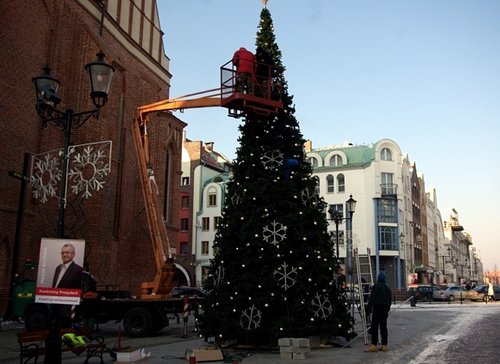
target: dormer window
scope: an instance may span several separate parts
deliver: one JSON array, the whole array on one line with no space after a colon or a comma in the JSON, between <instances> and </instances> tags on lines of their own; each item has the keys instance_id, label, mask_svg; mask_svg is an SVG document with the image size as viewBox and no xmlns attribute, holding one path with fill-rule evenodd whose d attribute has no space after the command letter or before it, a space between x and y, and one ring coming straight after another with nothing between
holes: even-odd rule
<instances>
[{"instance_id":1,"label":"dormer window","mask_svg":"<svg viewBox=\"0 0 500 364\"><path fill-rule=\"evenodd\" d=\"M310 157L307 159L309 163L310 163L313 168L317 168L319 164L317 159L314 157Z\"/></svg>"},{"instance_id":2,"label":"dormer window","mask_svg":"<svg viewBox=\"0 0 500 364\"><path fill-rule=\"evenodd\" d=\"M388 148L383 148L380 153L380 159L386 161L392 161L392 153L390 149Z\"/></svg>"},{"instance_id":3,"label":"dormer window","mask_svg":"<svg viewBox=\"0 0 500 364\"><path fill-rule=\"evenodd\" d=\"M341 156L337 154L336 154L331 157L329 164L332 167L339 167L343 165L343 161Z\"/></svg>"}]
</instances>

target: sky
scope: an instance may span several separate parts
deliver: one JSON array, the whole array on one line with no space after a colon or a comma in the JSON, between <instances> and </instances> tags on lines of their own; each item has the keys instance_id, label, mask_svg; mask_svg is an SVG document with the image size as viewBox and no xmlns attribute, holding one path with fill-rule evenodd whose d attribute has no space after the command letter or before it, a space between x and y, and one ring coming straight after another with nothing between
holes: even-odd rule
<instances>
[{"instance_id":1,"label":"sky","mask_svg":"<svg viewBox=\"0 0 500 364\"><path fill-rule=\"evenodd\" d=\"M500 133L500 0L421 0L417 1L391 0L269 0L267 6L273 19L276 41L281 51L289 93L294 96L297 120L304 138L312 140L314 148L343 143L368 144L387 138L394 140L416 165L418 173L424 177L427 191L436 188L438 207L444 220L449 219L452 207L458 211L459 222L471 236L486 270L500 269L500 241L496 226L500 221L500 171L498 167L498 140ZM219 67L230 60L235 50L242 46L254 51L262 4L261 0L200 0L178 1L157 0L166 53L170 60L171 83L170 96L174 97L219 87ZM235 159L241 120L228 117L226 109L220 108L190 109L176 115L188 124L186 130L188 139L213 142L216 150L231 159Z\"/></svg>"}]
</instances>

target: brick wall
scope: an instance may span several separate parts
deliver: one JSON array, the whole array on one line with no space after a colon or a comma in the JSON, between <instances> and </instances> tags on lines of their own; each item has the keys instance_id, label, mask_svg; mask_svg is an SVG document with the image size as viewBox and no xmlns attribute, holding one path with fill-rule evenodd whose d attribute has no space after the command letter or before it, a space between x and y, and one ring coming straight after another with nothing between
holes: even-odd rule
<instances>
[{"instance_id":1,"label":"brick wall","mask_svg":"<svg viewBox=\"0 0 500 364\"><path fill-rule=\"evenodd\" d=\"M90 119L80 128L73 131L72 140L73 144L112 140L112 171L107 179L103 190L94 193L90 199L70 198L66 212L66 233L73 238L84 238L86 242L85 264L101 284L119 284L121 288L136 292L140 282L152 279L155 271L153 254L149 237L135 154L130 129L136 107L169 97L168 82L154 73L135 55L138 49L126 49L107 29L99 36L99 21L73 0L34 0L27 2L14 2L4 1L0 3L2 35L2 46L0 50L0 66L4 79L0 92L1 121L0 130L0 315L5 311L7 290L12 267L17 213L20 190L20 181L8 176L8 171L22 172L24 153L42 153L63 147L63 131L54 125L43 128L35 109L35 94L31 78L40 74L43 66L48 65L61 84L59 92L63 99L58 109L70 108L77 112L93 108L88 92L88 81L84 65L95 60L97 51L102 50L106 56L106 61L116 68L109 95L109 102L101 111L100 120ZM169 113L151 117L150 129L152 158L162 202L166 186L170 188L168 229L171 242L176 245L178 224L182 131L184 123ZM23 225L19 240L17 262L18 266L27 258L37 261L41 236L56 236L58 205L56 197L43 204L32 197L28 187ZM171 166L170 181L165 182L168 151Z\"/></svg>"}]
</instances>

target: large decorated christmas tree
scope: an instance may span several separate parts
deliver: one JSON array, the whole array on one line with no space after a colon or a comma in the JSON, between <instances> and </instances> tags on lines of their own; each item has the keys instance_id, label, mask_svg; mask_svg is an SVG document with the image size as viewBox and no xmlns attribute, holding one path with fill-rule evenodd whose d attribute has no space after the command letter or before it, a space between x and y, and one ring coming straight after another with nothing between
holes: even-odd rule
<instances>
[{"instance_id":1,"label":"large decorated christmas tree","mask_svg":"<svg viewBox=\"0 0 500 364\"><path fill-rule=\"evenodd\" d=\"M273 77L283 86L283 109L276 115L247 114L240 128L241 133L232 178L228 183L222 222L215 237L214 248L215 253L204 287L208 293L200 320L201 334L206 337L214 337L220 342L235 342L256 345L275 345L279 337L295 337L318 336L326 338L338 336L348 337L353 325L347 304L337 281L338 264L330 237L327 232L326 205L317 193L317 182L312 176L312 167L305 159L304 140L294 113L293 98L289 95L279 48L275 40L272 18L268 9L263 7L255 45L265 50L279 70Z\"/></svg>"}]
</instances>

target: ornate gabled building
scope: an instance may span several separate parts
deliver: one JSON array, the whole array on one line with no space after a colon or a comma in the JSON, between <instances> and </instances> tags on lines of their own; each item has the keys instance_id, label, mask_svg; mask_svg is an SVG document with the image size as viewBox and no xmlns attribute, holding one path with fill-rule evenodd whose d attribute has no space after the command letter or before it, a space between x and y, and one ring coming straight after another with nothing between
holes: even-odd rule
<instances>
[{"instance_id":1,"label":"ornate gabled building","mask_svg":"<svg viewBox=\"0 0 500 364\"><path fill-rule=\"evenodd\" d=\"M192 141L185 138L183 145L181 185L181 198L180 227L177 250L177 263L184 274L177 274L177 285L201 285L206 268L209 264L209 260L213 255L213 243L224 205L225 189L225 183L229 177L232 162L222 154L215 150L213 142Z\"/></svg>"}]
</instances>

